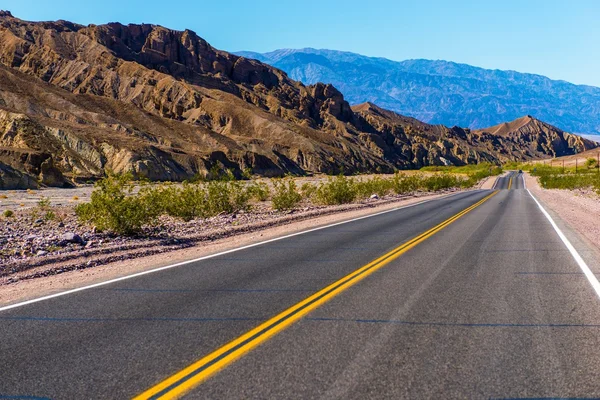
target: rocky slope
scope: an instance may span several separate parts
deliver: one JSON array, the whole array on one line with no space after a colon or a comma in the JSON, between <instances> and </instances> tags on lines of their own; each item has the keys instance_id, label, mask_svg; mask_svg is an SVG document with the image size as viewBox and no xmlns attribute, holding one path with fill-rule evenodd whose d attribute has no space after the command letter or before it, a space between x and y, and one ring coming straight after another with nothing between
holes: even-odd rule
<instances>
[{"instance_id":1,"label":"rocky slope","mask_svg":"<svg viewBox=\"0 0 600 400\"><path fill-rule=\"evenodd\" d=\"M0 188L33 187L38 185L69 186L73 180L83 181L100 177L108 171L127 172L153 180L184 180L216 166L234 170L238 174L247 168L260 175L302 174L308 172L350 172L387 171L433 164L478 162L528 158L595 147L591 142L552 143L552 147L531 146L524 136L519 143L492 133L477 133L464 129L428 125L367 104L352 109L335 86L318 83L308 86L292 80L282 71L260 62L217 50L191 31L175 31L153 25L122 25L117 23L84 26L65 21L47 22L27 22L13 17L7 12L0 12Z\"/></svg>"},{"instance_id":2,"label":"rocky slope","mask_svg":"<svg viewBox=\"0 0 600 400\"><path fill-rule=\"evenodd\" d=\"M240 52L236 54L261 60L285 71L293 78L308 84L325 81L338 87L352 105L368 101L383 107L430 123L463 126L474 129L493 125L529 114L572 132L591 133L600 133L600 88L553 80L543 76L512 71L489 70L468 65L438 60L409 60L397 62L382 58L374 58L352 53L329 50L308 49L284 49L262 54L250 52Z\"/></svg>"}]
</instances>

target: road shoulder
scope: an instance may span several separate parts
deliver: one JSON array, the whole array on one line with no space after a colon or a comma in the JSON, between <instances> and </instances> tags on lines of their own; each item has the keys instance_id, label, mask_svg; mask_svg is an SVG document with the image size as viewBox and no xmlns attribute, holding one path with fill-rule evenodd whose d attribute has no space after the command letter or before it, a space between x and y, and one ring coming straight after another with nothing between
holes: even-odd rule
<instances>
[{"instance_id":1,"label":"road shoulder","mask_svg":"<svg viewBox=\"0 0 600 400\"><path fill-rule=\"evenodd\" d=\"M545 189L540 186L537 179L524 172L525 187L539 200L576 248L589 265L599 265L600 259L600 202L594 194L568 190L550 189ZM592 267L593 272L600 273L598 269Z\"/></svg>"}]
</instances>

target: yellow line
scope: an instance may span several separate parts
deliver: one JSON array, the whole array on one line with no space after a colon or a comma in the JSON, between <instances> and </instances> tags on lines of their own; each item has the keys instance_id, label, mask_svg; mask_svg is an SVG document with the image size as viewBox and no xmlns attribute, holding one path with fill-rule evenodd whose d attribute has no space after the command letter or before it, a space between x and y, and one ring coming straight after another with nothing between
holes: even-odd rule
<instances>
[{"instance_id":1,"label":"yellow line","mask_svg":"<svg viewBox=\"0 0 600 400\"><path fill-rule=\"evenodd\" d=\"M133 400L150 399L173 399L178 398L224 367L309 313L335 296L381 268L480 205L499 192L495 191L483 199L458 213L445 221L412 239L366 265L358 269L268 320L260 325L209 354L201 359L137 396Z\"/></svg>"},{"instance_id":2,"label":"yellow line","mask_svg":"<svg viewBox=\"0 0 600 400\"><path fill-rule=\"evenodd\" d=\"M506 189L510 190L512 185L512 174L509 180L508 188Z\"/></svg>"}]
</instances>

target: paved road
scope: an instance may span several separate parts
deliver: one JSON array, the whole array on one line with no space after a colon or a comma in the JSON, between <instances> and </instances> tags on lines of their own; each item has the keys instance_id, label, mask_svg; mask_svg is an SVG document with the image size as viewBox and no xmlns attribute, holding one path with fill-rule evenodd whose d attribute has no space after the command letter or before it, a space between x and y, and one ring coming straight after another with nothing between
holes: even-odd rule
<instances>
[{"instance_id":1,"label":"paved road","mask_svg":"<svg viewBox=\"0 0 600 400\"><path fill-rule=\"evenodd\" d=\"M512 173L498 181L497 192L482 190L471 191L173 268L0 312L0 398L105 399L129 398L141 393L325 287L388 253L392 255L377 262L377 270L322 302L320 306L269 338L258 335L262 343L188 391L187 398L502 398L600 398L600 301L571 255L527 191L519 174ZM423 240L397 250L399 246L433 228ZM452 221L453 216L478 203L471 211Z\"/></svg>"}]
</instances>

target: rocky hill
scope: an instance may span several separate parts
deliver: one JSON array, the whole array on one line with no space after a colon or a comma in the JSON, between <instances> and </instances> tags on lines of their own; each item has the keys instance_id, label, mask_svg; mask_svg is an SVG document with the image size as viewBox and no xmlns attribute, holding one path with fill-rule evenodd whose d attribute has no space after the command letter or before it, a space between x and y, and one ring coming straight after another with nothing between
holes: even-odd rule
<instances>
[{"instance_id":1,"label":"rocky hill","mask_svg":"<svg viewBox=\"0 0 600 400\"><path fill-rule=\"evenodd\" d=\"M595 147L594 143L564 134L562 142L540 147L523 136L519 140L487 132L472 132L467 129L428 125L367 104L352 108L335 86L319 83L308 86L290 79L285 72L255 60L216 50L192 31L176 31L153 25L124 25L116 23L84 26L65 21L29 22L15 18L8 12L0 12L0 188L35 187L39 185L70 186L74 180L85 181L103 176L107 171L126 172L153 180L184 180L217 166L231 169L238 174L247 168L260 175L388 171L434 164L497 161L575 152ZM530 140L546 140L546 132L530 136Z\"/></svg>"},{"instance_id":2,"label":"rocky hill","mask_svg":"<svg viewBox=\"0 0 600 400\"><path fill-rule=\"evenodd\" d=\"M251 58L255 58L286 71L291 78L310 84L317 82L330 83L338 87L351 104L358 104L369 101L385 108L435 124L455 125L478 129L514 119L530 114L571 132L590 133L600 133L600 88L553 80L543 76L512 71L489 70L468 65L438 60L410 60L397 62L382 58L374 58L352 53L329 50L308 49L285 49L263 54L248 52L237 53Z\"/></svg>"}]
</instances>

